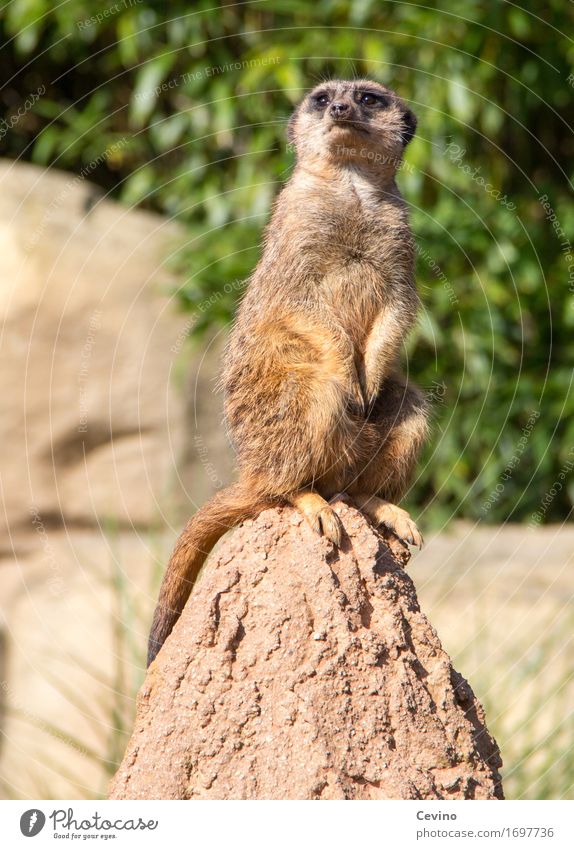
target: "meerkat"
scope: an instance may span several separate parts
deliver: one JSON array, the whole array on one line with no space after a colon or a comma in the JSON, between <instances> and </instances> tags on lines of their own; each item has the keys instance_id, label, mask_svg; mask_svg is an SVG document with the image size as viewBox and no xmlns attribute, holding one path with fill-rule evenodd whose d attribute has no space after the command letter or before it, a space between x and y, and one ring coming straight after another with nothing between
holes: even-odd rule
<instances>
[{"instance_id":1,"label":"meerkat","mask_svg":"<svg viewBox=\"0 0 574 849\"><path fill-rule=\"evenodd\" d=\"M179 617L200 568L215 542L228 530L267 507L282 503L298 508L314 530L339 547L343 528L328 500L341 491L378 526L383 525L409 544L420 546L423 540L412 517L397 505L412 477L418 453L427 435L427 408L421 392L401 375L400 358L406 336L416 319L419 301L414 282L414 247L406 205L394 180L404 149L416 131L416 116L393 91L371 80L330 81L320 85L308 94L289 119L287 135L297 154L293 173L276 200L265 234L262 256L251 277L230 335L223 368L224 407L229 434L237 454L238 481L210 499L190 520L179 537L164 576L150 634L147 664L152 662Z\"/></svg>"}]
</instances>

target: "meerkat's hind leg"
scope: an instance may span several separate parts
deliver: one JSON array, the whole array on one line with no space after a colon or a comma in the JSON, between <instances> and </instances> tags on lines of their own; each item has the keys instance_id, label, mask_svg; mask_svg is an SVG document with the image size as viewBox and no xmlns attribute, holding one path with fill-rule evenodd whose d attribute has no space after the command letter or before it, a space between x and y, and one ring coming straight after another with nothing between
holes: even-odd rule
<instances>
[{"instance_id":1,"label":"meerkat's hind leg","mask_svg":"<svg viewBox=\"0 0 574 849\"><path fill-rule=\"evenodd\" d=\"M351 496L353 502L362 511L378 526L383 525L389 529L402 540L421 549L423 544L423 537L414 521L406 510L380 498L363 493L358 493Z\"/></svg>"},{"instance_id":2,"label":"meerkat's hind leg","mask_svg":"<svg viewBox=\"0 0 574 849\"><path fill-rule=\"evenodd\" d=\"M315 532L326 537L337 546L341 546L342 536L342 524L337 514L325 499L318 493L309 489L299 491L286 498L292 505L301 511L308 523Z\"/></svg>"}]
</instances>

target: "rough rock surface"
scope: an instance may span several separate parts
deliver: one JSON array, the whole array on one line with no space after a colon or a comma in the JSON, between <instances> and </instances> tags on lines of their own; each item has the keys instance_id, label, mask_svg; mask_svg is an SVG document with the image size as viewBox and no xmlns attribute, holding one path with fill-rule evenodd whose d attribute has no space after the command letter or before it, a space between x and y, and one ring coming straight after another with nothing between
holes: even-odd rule
<instances>
[{"instance_id":1,"label":"rough rock surface","mask_svg":"<svg viewBox=\"0 0 574 849\"><path fill-rule=\"evenodd\" d=\"M420 611L413 583L380 536L357 511L341 501L335 504L348 536L338 555L327 541L316 536L293 509L267 510L226 539L207 565L176 628L150 670L139 695L135 730L111 789L110 798L227 799L319 799L502 798L499 749L485 727L483 711L467 682L454 670L432 626Z\"/></svg>"}]
</instances>

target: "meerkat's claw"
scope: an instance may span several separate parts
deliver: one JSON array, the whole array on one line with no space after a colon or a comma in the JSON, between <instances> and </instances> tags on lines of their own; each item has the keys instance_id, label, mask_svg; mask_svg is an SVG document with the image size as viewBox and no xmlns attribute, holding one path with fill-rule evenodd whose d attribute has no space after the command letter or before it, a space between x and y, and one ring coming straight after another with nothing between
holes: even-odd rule
<instances>
[{"instance_id":1,"label":"meerkat's claw","mask_svg":"<svg viewBox=\"0 0 574 849\"><path fill-rule=\"evenodd\" d=\"M376 497L365 497L359 496L354 499L358 507L378 526L383 525L404 542L415 547L422 548L424 540L416 524L407 511L391 503Z\"/></svg>"},{"instance_id":2,"label":"meerkat's claw","mask_svg":"<svg viewBox=\"0 0 574 849\"><path fill-rule=\"evenodd\" d=\"M363 394L359 382L353 385L350 395L350 408L357 416L362 417L366 414L367 404Z\"/></svg>"},{"instance_id":3,"label":"meerkat's claw","mask_svg":"<svg viewBox=\"0 0 574 849\"><path fill-rule=\"evenodd\" d=\"M387 505L393 509L387 511L387 515L381 517L378 524L383 525L394 533L399 538L410 545L422 549L424 540L416 524L407 512L393 505Z\"/></svg>"},{"instance_id":4,"label":"meerkat's claw","mask_svg":"<svg viewBox=\"0 0 574 849\"><path fill-rule=\"evenodd\" d=\"M410 545L422 549L424 542L423 536L418 529L415 523L411 520L409 523L409 531L405 534L403 530L403 535L401 538ZM393 532L397 532L393 530Z\"/></svg>"},{"instance_id":5,"label":"meerkat's claw","mask_svg":"<svg viewBox=\"0 0 574 849\"><path fill-rule=\"evenodd\" d=\"M327 506L320 511L317 515L317 523L319 526L319 533L323 535L338 547L341 545L342 529L340 518L331 507Z\"/></svg>"}]
</instances>

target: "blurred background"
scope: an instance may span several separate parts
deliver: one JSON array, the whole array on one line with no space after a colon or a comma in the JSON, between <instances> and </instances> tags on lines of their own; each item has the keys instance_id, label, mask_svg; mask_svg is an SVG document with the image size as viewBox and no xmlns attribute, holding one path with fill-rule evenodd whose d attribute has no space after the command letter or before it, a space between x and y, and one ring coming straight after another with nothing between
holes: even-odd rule
<instances>
[{"instance_id":1,"label":"blurred background","mask_svg":"<svg viewBox=\"0 0 574 849\"><path fill-rule=\"evenodd\" d=\"M0 10L0 210L3 410L0 416L3 516L0 667L1 789L6 798L90 798L102 795L123 751L142 677L147 629L163 565L184 518L232 476L233 461L221 423L221 398L214 392L226 329L260 251L260 239L273 199L294 165L285 138L286 118L307 90L326 77L370 76L397 90L420 120L397 180L410 208L418 247L417 276L422 305L420 326L409 342L408 371L432 403L433 432L407 500L429 541L410 568L421 601L454 661L486 706L488 722L502 749L509 798L573 798L574 792L572 635L574 459L574 209L572 202L574 55L572 5L553 0L544 5L463 0L452 6L366 0L284 0L237 3L68 0L55 6L47 0L12 0Z\"/></svg>"}]
</instances>

